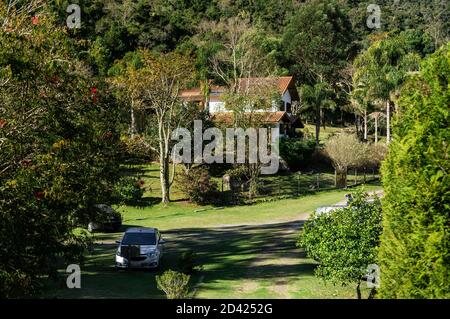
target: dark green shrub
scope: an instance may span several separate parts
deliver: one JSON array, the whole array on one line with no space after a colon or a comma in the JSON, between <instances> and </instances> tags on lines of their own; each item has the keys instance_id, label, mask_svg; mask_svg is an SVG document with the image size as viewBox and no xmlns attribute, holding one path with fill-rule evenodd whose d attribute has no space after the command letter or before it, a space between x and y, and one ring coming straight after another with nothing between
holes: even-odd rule
<instances>
[{"instance_id":1,"label":"dark green shrub","mask_svg":"<svg viewBox=\"0 0 450 319\"><path fill-rule=\"evenodd\" d=\"M226 175L229 175L230 179L240 183L244 183L248 180L248 176L249 174L247 166L243 165L238 165L234 167L233 168L226 171Z\"/></svg>"},{"instance_id":2,"label":"dark green shrub","mask_svg":"<svg viewBox=\"0 0 450 319\"><path fill-rule=\"evenodd\" d=\"M115 189L117 198L119 202L124 203L132 203L140 200L145 192L144 181L141 179L134 177L123 177L117 182Z\"/></svg>"},{"instance_id":3,"label":"dark green shrub","mask_svg":"<svg viewBox=\"0 0 450 319\"><path fill-rule=\"evenodd\" d=\"M22 272L18 270L14 271L7 271L0 269L0 298L9 298L28 297L32 296L35 292L35 284L33 280L27 274Z\"/></svg>"},{"instance_id":4,"label":"dark green shrub","mask_svg":"<svg viewBox=\"0 0 450 319\"><path fill-rule=\"evenodd\" d=\"M131 163L147 163L152 160L157 159L157 157L154 151L151 146L151 144L146 137L139 135L135 135L130 137L127 135L122 135L121 138L122 153L121 155L124 162Z\"/></svg>"},{"instance_id":5,"label":"dark green shrub","mask_svg":"<svg viewBox=\"0 0 450 319\"><path fill-rule=\"evenodd\" d=\"M202 267L198 262L197 254L193 251L192 250L188 250L188 251L183 252L178 261L178 268L182 273L191 274L197 271L202 270Z\"/></svg>"},{"instance_id":6,"label":"dark green shrub","mask_svg":"<svg viewBox=\"0 0 450 319\"><path fill-rule=\"evenodd\" d=\"M298 170L306 167L309 165L316 146L315 141L310 139L306 140L301 139L285 138L280 139L280 153L281 157L285 160L291 170L297 171Z\"/></svg>"},{"instance_id":7,"label":"dark green shrub","mask_svg":"<svg viewBox=\"0 0 450 319\"><path fill-rule=\"evenodd\" d=\"M398 104L400 116L394 119L393 132L393 140L389 147L388 155L382 166L382 180L386 196L383 202L383 231L379 256L382 278L380 294L384 298L450 298L450 162L449 157L450 125L450 93L449 88L450 66L450 44L423 61L420 73L413 76L406 82L400 93Z\"/></svg>"},{"instance_id":8,"label":"dark green shrub","mask_svg":"<svg viewBox=\"0 0 450 319\"><path fill-rule=\"evenodd\" d=\"M217 183L214 182L206 169L202 168L194 168L185 173L181 174L177 177L177 181L178 187L184 194L188 196L191 201L197 204L202 204L202 205L214 202L217 197Z\"/></svg>"},{"instance_id":9,"label":"dark green shrub","mask_svg":"<svg viewBox=\"0 0 450 319\"><path fill-rule=\"evenodd\" d=\"M167 270L161 275L156 276L156 278L158 289L162 290L166 295L167 299L184 299L188 297L190 276L182 273L171 270Z\"/></svg>"}]
</instances>

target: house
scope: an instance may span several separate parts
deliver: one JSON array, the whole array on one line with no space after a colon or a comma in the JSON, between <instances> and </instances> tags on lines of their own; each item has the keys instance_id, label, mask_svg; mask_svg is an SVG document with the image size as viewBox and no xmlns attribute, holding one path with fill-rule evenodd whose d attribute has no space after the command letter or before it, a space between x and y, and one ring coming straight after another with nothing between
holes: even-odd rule
<instances>
[{"instance_id":1,"label":"house","mask_svg":"<svg viewBox=\"0 0 450 319\"><path fill-rule=\"evenodd\" d=\"M304 127L300 119L296 116L292 114L292 104L299 101L299 95L295 85L294 77L290 76L283 77L247 78L239 78L239 90L250 90L257 87L264 89L266 87L274 88L279 95L279 99L273 101L272 105L269 109L259 110L262 122L268 126L280 128L280 134L290 136L295 135L295 129ZM195 88L182 91L180 95L184 101L197 103L202 110L208 111L213 121L218 122L225 123L229 125L233 125L233 112L227 109L223 98L226 88L221 86L209 85L208 89L200 88Z\"/></svg>"}]
</instances>

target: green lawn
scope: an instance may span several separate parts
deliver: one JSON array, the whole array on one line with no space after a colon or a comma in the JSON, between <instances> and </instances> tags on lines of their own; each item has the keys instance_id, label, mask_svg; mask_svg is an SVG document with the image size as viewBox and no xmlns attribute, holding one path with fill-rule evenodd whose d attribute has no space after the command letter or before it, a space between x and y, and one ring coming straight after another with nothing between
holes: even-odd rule
<instances>
[{"instance_id":1,"label":"green lawn","mask_svg":"<svg viewBox=\"0 0 450 319\"><path fill-rule=\"evenodd\" d=\"M344 132L345 128L338 127L328 126L325 127L321 126L319 136L320 142L324 142L332 135ZM315 125L313 124L305 124L305 126L302 130L304 133L312 138L315 138Z\"/></svg>"},{"instance_id":2,"label":"green lawn","mask_svg":"<svg viewBox=\"0 0 450 319\"><path fill-rule=\"evenodd\" d=\"M297 172L274 175L262 175L259 180L260 188L260 194L250 202L256 202L290 196L297 197L319 191L334 189L334 171L327 171L315 172L308 170L300 173ZM159 203L161 190L159 176L159 165L154 163L149 165L136 165L124 166L125 173L137 176L144 180L147 189L142 206ZM187 199L185 195L179 188L175 180L174 184L171 190L171 200L178 201ZM348 175L348 186L354 185L355 182L360 183L364 180L360 171L356 177L354 170L349 170ZM219 190L221 190L221 177L224 172L214 172L213 179L217 182ZM367 181L373 179L372 175L367 173ZM180 173L182 168L177 166L177 172ZM241 196L246 197L245 191ZM380 176L376 175L373 177L377 178Z\"/></svg>"},{"instance_id":3,"label":"green lawn","mask_svg":"<svg viewBox=\"0 0 450 319\"><path fill-rule=\"evenodd\" d=\"M249 224L292 221L304 213L313 211L317 207L329 205L333 204L343 199L345 194L349 192L349 190L322 191L312 195L300 196L296 198L273 201L251 205L225 207L201 206L194 205L185 201L174 202L165 208L162 204L158 204L148 207L134 207L126 206L117 208L124 216L124 223L129 226L133 225L138 226L149 226L156 227L162 230L181 228L202 227L212 227L222 225ZM369 191L381 188L376 185L366 185L365 188Z\"/></svg>"},{"instance_id":4,"label":"green lawn","mask_svg":"<svg viewBox=\"0 0 450 319\"><path fill-rule=\"evenodd\" d=\"M351 126L346 128L333 126L326 126L324 129L322 125L320 132L319 139L322 144L332 135L333 135L345 132L350 132L356 128ZM311 124L306 124L302 130L306 136L311 138L315 138L315 125ZM386 141L386 136L379 133L378 136L378 141L385 143ZM368 137L369 141L373 142L375 141L375 137L374 133L369 131ZM385 134L385 132L382 133Z\"/></svg>"},{"instance_id":5,"label":"green lawn","mask_svg":"<svg viewBox=\"0 0 450 319\"><path fill-rule=\"evenodd\" d=\"M298 221L307 217L308 213L320 206L333 204L344 199L345 190L332 190L315 194L246 206L227 207L219 209L210 206L199 207L183 201L172 202L167 208L157 204L145 207L132 207L128 206L117 208L123 213L124 223L122 231L131 226L146 226L159 228L167 241L161 271L176 267L177 261L182 251L192 248L198 255L199 260L204 266L204 270L191 278L193 298L355 298L355 287L337 287L324 283L313 275L315 262L305 257L304 253L295 246L302 223ZM95 233L96 244L93 252L82 266L82 289L65 289L65 278L58 283L48 283L44 298L159 298L164 297L156 287L155 276L159 271L138 271L116 272L113 266L116 247L114 241L120 237L122 233ZM157 201L154 191L146 194L148 201ZM369 185L364 188L370 190L380 189L380 185ZM150 180L151 176L144 177Z\"/></svg>"}]
</instances>

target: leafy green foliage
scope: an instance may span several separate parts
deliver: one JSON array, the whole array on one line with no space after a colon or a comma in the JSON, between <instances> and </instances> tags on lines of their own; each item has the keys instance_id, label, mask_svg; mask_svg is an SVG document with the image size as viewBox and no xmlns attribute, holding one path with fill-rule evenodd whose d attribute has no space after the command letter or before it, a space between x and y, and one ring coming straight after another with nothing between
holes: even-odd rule
<instances>
[{"instance_id":1,"label":"leafy green foliage","mask_svg":"<svg viewBox=\"0 0 450 319\"><path fill-rule=\"evenodd\" d=\"M356 283L358 288L361 281L367 273L367 267L377 261L376 249L379 244L379 239L382 230L381 221L381 203L377 199L372 203L367 201L368 194L361 192L353 193L353 199L348 207L318 214L313 214L305 224L298 243L300 247L304 248L308 256L318 261L319 264L315 271L316 275L335 284L346 285Z\"/></svg>"},{"instance_id":2,"label":"leafy green foliage","mask_svg":"<svg viewBox=\"0 0 450 319\"><path fill-rule=\"evenodd\" d=\"M313 153L315 149L316 145L314 140L295 139L289 138L284 138L280 140L280 154L282 158L286 161L288 165L291 170L298 170L307 167L310 163Z\"/></svg>"},{"instance_id":3,"label":"leafy green foliage","mask_svg":"<svg viewBox=\"0 0 450 319\"><path fill-rule=\"evenodd\" d=\"M283 39L283 44L287 54L288 61L292 63L291 71L304 83L312 84L324 81L330 83L335 80L337 70L341 69L345 64L345 60L352 56L353 45L352 42L352 27L350 21L339 5L333 1L314 0L305 3L297 10L284 30Z\"/></svg>"},{"instance_id":4,"label":"leafy green foliage","mask_svg":"<svg viewBox=\"0 0 450 319\"><path fill-rule=\"evenodd\" d=\"M301 98L302 102L301 111L303 116L307 116L311 113L313 114L312 118L315 120L316 130L316 145L319 145L320 129L324 119L324 115L325 111L329 110L333 110L336 108L336 104L334 100L335 96L335 92L330 85L324 82L320 82L313 85L305 84L301 86L300 91Z\"/></svg>"},{"instance_id":5,"label":"leafy green foliage","mask_svg":"<svg viewBox=\"0 0 450 319\"><path fill-rule=\"evenodd\" d=\"M450 93L449 89L450 61L450 46L447 45L424 61L420 73L409 78L400 92L399 105L399 116L395 118L392 143L389 148L389 153L382 167L383 183L386 195L383 205L383 233L379 256L383 282L380 292L383 298L450 298L450 280L450 211L449 142L450 138L449 123Z\"/></svg>"},{"instance_id":6,"label":"leafy green foliage","mask_svg":"<svg viewBox=\"0 0 450 319\"><path fill-rule=\"evenodd\" d=\"M186 194L192 202L199 204L204 204L211 203L215 200L217 193L217 183L214 182L206 169L202 168L191 168L187 173L181 174L177 177L178 186L182 192Z\"/></svg>"},{"instance_id":7,"label":"leafy green foliage","mask_svg":"<svg viewBox=\"0 0 450 319\"><path fill-rule=\"evenodd\" d=\"M0 142L0 239L1 243L0 266L1 277L0 292L1 297L21 297L37 291L39 278L44 275L55 275L57 261L78 262L87 243L86 237L77 235L73 232L74 220L87 216L93 205L110 201L118 169L117 154L119 138L114 126L119 118L114 99L107 93L106 86L102 81L91 78L84 65L73 54L74 45L63 30L55 25L54 16L39 10L33 20L26 15L26 11L7 10L2 2L0 6L0 17L7 18L8 23L0 28Z\"/></svg>"},{"instance_id":8,"label":"leafy green foliage","mask_svg":"<svg viewBox=\"0 0 450 319\"><path fill-rule=\"evenodd\" d=\"M357 40L362 46L366 46L370 42L370 38L378 36L380 33L410 30L416 30L433 38L433 46L436 48L447 42L449 38L449 17L450 13L448 1L433 0L425 1L403 1L381 0L374 2L371 0L348 0L343 3L357 35ZM381 12L381 29L371 29L367 27L366 21L368 16L367 11L368 4L376 4L380 6Z\"/></svg>"},{"instance_id":9,"label":"leafy green foliage","mask_svg":"<svg viewBox=\"0 0 450 319\"><path fill-rule=\"evenodd\" d=\"M418 51L423 48L420 40L414 40L414 34L411 32L403 32L397 35L386 35L384 39L375 41L367 50L362 52L355 60L354 64L355 70L354 82L356 86L365 86L365 92L366 96L373 100L387 101L391 99L403 82L408 72L419 70L418 69L422 52Z\"/></svg>"},{"instance_id":10,"label":"leafy green foliage","mask_svg":"<svg viewBox=\"0 0 450 319\"><path fill-rule=\"evenodd\" d=\"M182 299L187 298L189 290L189 284L190 276L182 273L171 270L166 270L162 275L156 276L157 285L160 290L164 291L168 299Z\"/></svg>"},{"instance_id":11,"label":"leafy green foliage","mask_svg":"<svg viewBox=\"0 0 450 319\"><path fill-rule=\"evenodd\" d=\"M131 204L139 201L142 197L145 191L144 182L142 179L128 176L120 179L117 183L115 187L116 195L119 202L127 204Z\"/></svg>"}]
</instances>

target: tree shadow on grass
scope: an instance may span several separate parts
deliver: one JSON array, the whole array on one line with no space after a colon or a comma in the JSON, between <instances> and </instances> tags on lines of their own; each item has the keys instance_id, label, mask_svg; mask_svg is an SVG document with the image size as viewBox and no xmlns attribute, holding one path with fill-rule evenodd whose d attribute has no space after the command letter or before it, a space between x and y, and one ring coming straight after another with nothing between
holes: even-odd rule
<instances>
[{"instance_id":1,"label":"tree shadow on grass","mask_svg":"<svg viewBox=\"0 0 450 319\"><path fill-rule=\"evenodd\" d=\"M165 241L161 269L153 271L133 271L115 272L114 267L114 255L118 245L113 241L120 239L121 233L97 234L93 254L89 256L82 268L84 291L69 292L65 290L61 296L77 298L82 297L102 298L106 297L137 298L161 298L162 294L156 287L156 281L155 276L168 269L177 269L179 258L184 251L192 250L197 254L198 262L204 266L205 270L193 276L191 282L194 286L202 275L202 284L208 285L208 289L217 291L231 287L224 287L224 281L253 282L260 280L286 281L303 276L312 276L316 263L306 258L302 250L296 247L299 229L304 225L302 221L293 222L250 226L235 226L215 228L198 228L176 229L161 232ZM125 229L134 225L124 225Z\"/></svg>"},{"instance_id":2,"label":"tree shadow on grass","mask_svg":"<svg viewBox=\"0 0 450 319\"><path fill-rule=\"evenodd\" d=\"M127 202L126 205L129 206L141 208L143 208L155 205L161 202L161 198L159 197L145 196L138 200L135 200Z\"/></svg>"},{"instance_id":3,"label":"tree shadow on grass","mask_svg":"<svg viewBox=\"0 0 450 319\"><path fill-rule=\"evenodd\" d=\"M163 234L167 239L166 247L168 251L175 254L187 250L193 250L198 256L199 262L208 268L205 280L234 280L239 279L254 280L266 278L297 276L302 273L312 274L314 267L314 263L305 260L301 249L296 247L297 235L303 222L290 222L266 225L244 226L236 226L202 229L179 229L167 231Z\"/></svg>"}]
</instances>

